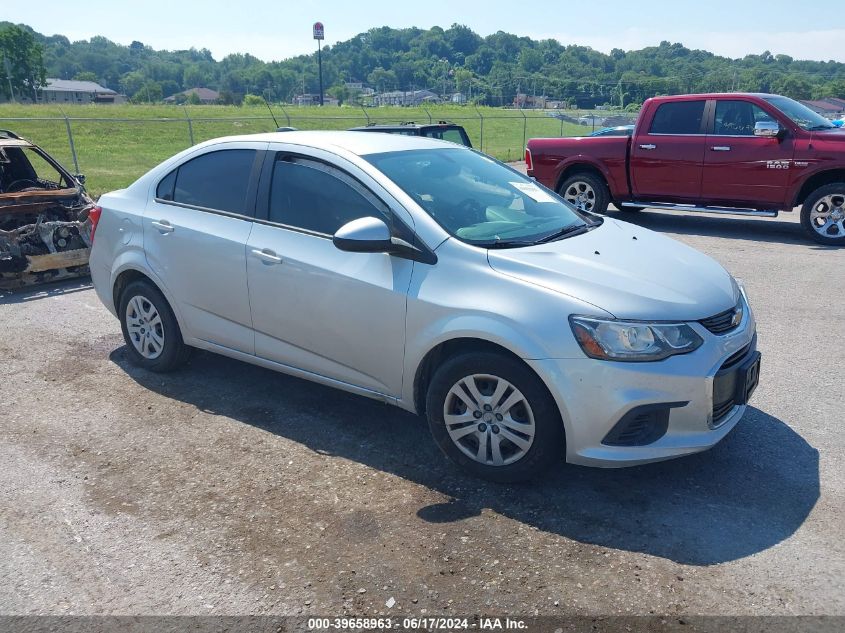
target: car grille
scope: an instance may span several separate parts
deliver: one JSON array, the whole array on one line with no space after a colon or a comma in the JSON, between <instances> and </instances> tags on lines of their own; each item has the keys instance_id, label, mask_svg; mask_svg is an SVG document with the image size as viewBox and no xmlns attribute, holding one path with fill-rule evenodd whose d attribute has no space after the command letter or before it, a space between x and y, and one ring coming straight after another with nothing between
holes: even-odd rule
<instances>
[{"instance_id":1,"label":"car grille","mask_svg":"<svg viewBox=\"0 0 845 633\"><path fill-rule=\"evenodd\" d=\"M737 305L730 309L700 321L699 322L712 333L719 335L730 331L736 328L741 321L742 307L742 300ZM739 312L741 318L734 319Z\"/></svg>"}]
</instances>

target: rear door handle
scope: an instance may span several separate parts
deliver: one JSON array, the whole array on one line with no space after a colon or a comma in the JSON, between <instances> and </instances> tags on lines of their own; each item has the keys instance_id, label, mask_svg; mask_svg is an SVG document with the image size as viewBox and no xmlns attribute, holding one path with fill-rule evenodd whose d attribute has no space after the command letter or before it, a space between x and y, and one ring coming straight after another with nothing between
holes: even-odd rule
<instances>
[{"instance_id":1,"label":"rear door handle","mask_svg":"<svg viewBox=\"0 0 845 633\"><path fill-rule=\"evenodd\" d=\"M713 151L731 151L731 147L729 146L712 146L710 149Z\"/></svg>"},{"instance_id":2,"label":"rear door handle","mask_svg":"<svg viewBox=\"0 0 845 633\"><path fill-rule=\"evenodd\" d=\"M156 221L152 221L151 225L158 230L161 234L171 233L176 229L166 220L162 220Z\"/></svg>"},{"instance_id":3,"label":"rear door handle","mask_svg":"<svg viewBox=\"0 0 845 633\"><path fill-rule=\"evenodd\" d=\"M282 258L277 255L274 251L264 248L266 249L252 249L252 254L264 263L269 265L282 264Z\"/></svg>"},{"instance_id":4,"label":"rear door handle","mask_svg":"<svg viewBox=\"0 0 845 633\"><path fill-rule=\"evenodd\" d=\"M654 144L640 144L639 147L644 150L653 150L657 148L658 147Z\"/></svg>"}]
</instances>

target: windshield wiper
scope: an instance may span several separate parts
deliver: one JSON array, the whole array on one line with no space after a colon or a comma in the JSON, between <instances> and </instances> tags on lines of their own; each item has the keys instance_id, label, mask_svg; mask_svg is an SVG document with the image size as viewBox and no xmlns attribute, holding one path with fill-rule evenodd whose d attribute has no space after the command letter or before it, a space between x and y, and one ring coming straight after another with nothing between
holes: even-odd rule
<instances>
[{"instance_id":1,"label":"windshield wiper","mask_svg":"<svg viewBox=\"0 0 845 633\"><path fill-rule=\"evenodd\" d=\"M535 241L534 243L538 244L550 242L584 233L598 225L592 225L584 223L586 224L573 225L567 226L560 230Z\"/></svg>"},{"instance_id":2,"label":"windshield wiper","mask_svg":"<svg viewBox=\"0 0 845 633\"><path fill-rule=\"evenodd\" d=\"M807 131L817 131L829 129L835 129L836 127L837 126L820 124L818 125L812 126L808 128L807 127Z\"/></svg>"}]
</instances>

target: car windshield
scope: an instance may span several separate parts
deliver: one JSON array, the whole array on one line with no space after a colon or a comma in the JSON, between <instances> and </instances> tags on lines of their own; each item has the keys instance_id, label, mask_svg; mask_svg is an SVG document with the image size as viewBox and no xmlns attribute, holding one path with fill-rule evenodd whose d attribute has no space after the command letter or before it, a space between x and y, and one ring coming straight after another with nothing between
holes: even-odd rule
<instances>
[{"instance_id":1,"label":"car windshield","mask_svg":"<svg viewBox=\"0 0 845 633\"><path fill-rule=\"evenodd\" d=\"M775 96L768 96L763 99L774 106L801 128L808 131L814 130L829 129L835 127L832 123L820 115L804 105L787 97Z\"/></svg>"},{"instance_id":2,"label":"car windshield","mask_svg":"<svg viewBox=\"0 0 845 633\"><path fill-rule=\"evenodd\" d=\"M593 225L555 194L525 176L482 154L470 150L443 149L401 151L369 155L364 157L409 195L450 234L468 243L491 248L521 246L565 236Z\"/></svg>"}]
</instances>

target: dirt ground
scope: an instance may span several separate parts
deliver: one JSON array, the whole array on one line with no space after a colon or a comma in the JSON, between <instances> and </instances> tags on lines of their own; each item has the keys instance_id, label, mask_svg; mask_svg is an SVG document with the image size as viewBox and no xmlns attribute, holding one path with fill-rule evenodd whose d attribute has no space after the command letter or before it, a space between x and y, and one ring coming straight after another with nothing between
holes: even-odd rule
<instances>
[{"instance_id":1,"label":"dirt ground","mask_svg":"<svg viewBox=\"0 0 845 633\"><path fill-rule=\"evenodd\" d=\"M845 298L842 281L845 252L809 244L793 216L770 221L649 212L616 215L674 236L714 256L746 283L758 321L764 373L747 415L723 443L702 455L619 471L559 465L539 484L516 486L493 485L466 477L441 457L422 420L388 406L210 354L197 354L186 369L166 377L129 366L117 321L99 303L88 283L76 281L1 296L0 308L0 614L411 614L415 615L806 614L845 614L843 373L845 366Z\"/></svg>"}]
</instances>

